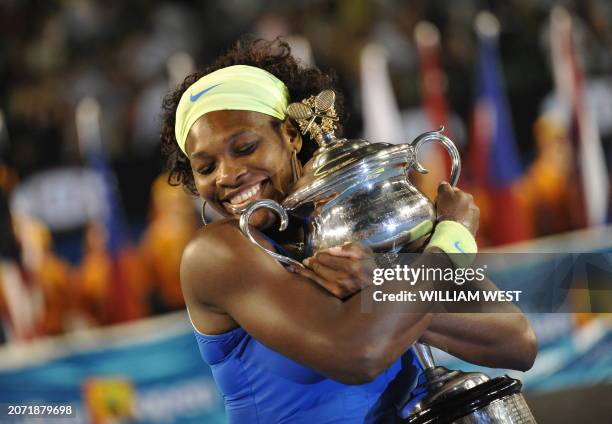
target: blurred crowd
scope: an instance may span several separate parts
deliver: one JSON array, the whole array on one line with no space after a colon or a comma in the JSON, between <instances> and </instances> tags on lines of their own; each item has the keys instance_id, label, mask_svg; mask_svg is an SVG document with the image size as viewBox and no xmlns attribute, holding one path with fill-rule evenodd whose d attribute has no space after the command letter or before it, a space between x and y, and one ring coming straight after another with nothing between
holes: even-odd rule
<instances>
[{"instance_id":1,"label":"blurred crowd","mask_svg":"<svg viewBox=\"0 0 612 424\"><path fill-rule=\"evenodd\" d=\"M423 19L432 22L440 32L440 65L444 72L442 83L451 116L451 130L462 153L470 150L468 125L472 118L478 45L474 33L474 17L484 8L495 14L501 25L499 44L504 83L524 174L512 189L519 193L536 237L579 228L572 218L571 197L564 189L571 184L571 128L565 123L549 119L546 113L554 87L547 23L553 3L564 4L576 19L581 46L579 57L586 78L602 85L598 93L612 93L612 5L604 0L567 1L539 0L486 1L398 0L300 0L136 1L62 0L48 1L2 0L0 4L0 179L2 217L0 285L0 318L3 324L3 339L25 339L118 322L183 308L177 269L182 248L199 225L194 200L180 189L166 185L159 148L160 107L163 96L199 65L204 65L246 34L267 39L285 35L302 61L337 73L340 87L347 99L348 118L344 135L354 137L364 134L360 63L365 46L375 43L386 48L390 80L398 107L409 128L424 100L414 29ZM99 106L99 139L117 184L119 198L130 236L119 252L108 251L108 228L98 219L104 206L84 199L92 196L67 189L77 177L67 171L89 167L77 118L79 105L84 97L94 98ZM603 105L595 110L609 169L612 146L612 98L604 96ZM495 220L482 202L484 225ZM66 170L66 179L56 178L60 170ZM496 245L493 237L480 242Z\"/></svg>"},{"instance_id":2,"label":"blurred crowd","mask_svg":"<svg viewBox=\"0 0 612 424\"><path fill-rule=\"evenodd\" d=\"M46 335L56 335L71 331L118 323L161 313L182 309L184 304L180 286L179 271L181 253L197 227L192 199L179 188L168 185L165 173L154 181L151 192L151 201L148 225L138 242L125 242L116 253L108 250L108 230L99 221L91 221L86 224L82 241L82 256L78 264L71 264L54 251L53 238L47 226L34 217L10 213L6 195L0 191L0 215L2 219L0 252L2 256L0 264L0 317L2 321L4 339L27 340Z\"/></svg>"}]
</instances>

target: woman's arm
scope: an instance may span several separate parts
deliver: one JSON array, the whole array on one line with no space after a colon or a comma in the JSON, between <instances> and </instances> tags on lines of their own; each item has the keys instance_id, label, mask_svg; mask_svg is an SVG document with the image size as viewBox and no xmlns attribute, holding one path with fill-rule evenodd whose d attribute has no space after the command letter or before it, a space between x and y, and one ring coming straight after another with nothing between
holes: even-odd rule
<instances>
[{"instance_id":1,"label":"woman's arm","mask_svg":"<svg viewBox=\"0 0 612 424\"><path fill-rule=\"evenodd\" d=\"M461 312L461 305L455 312L451 309L455 306L451 303L446 303L446 311L434 313L430 325L421 338L425 342L467 361L477 364L491 367L515 369L525 371L531 368L537 354L537 340L529 321L516 305L508 302L481 302L468 306L469 313ZM474 280L470 283L473 290L483 291L495 291L500 290L486 277L483 281ZM475 310L479 312L470 312Z\"/></svg>"},{"instance_id":2,"label":"woman's arm","mask_svg":"<svg viewBox=\"0 0 612 424\"><path fill-rule=\"evenodd\" d=\"M467 361L486 366L527 370L533 365L537 351L537 341L529 322L517 307L506 302L475 304L469 305L469 312L473 311L475 306L480 309L478 313L462 313L466 309L440 312L437 310L432 313L432 319L421 340ZM340 259L339 252L330 250L316 253L308 262L315 275L308 277L340 298L345 298L355 293L372 282L356 281L342 277L360 258L345 254ZM463 223L474 235L478 227L477 222L478 213L467 213L476 209L471 196L466 193L443 184L438 190L437 209L439 219L450 219ZM485 278L482 282L474 281L470 284L472 289L484 291L498 290L495 285ZM410 265L418 268L417 264Z\"/></svg>"},{"instance_id":3,"label":"woman's arm","mask_svg":"<svg viewBox=\"0 0 612 424\"><path fill-rule=\"evenodd\" d=\"M525 370L531 368L537 353L537 342L533 331L527 319L515 305L507 302L483 302L466 304L445 302L445 311L439 303L432 312L432 320L420 340L470 362L491 367ZM340 298L345 298L356 293L363 287L372 284L371 280L366 284L348 279L342 276L358 259L348 254L338 257L338 251L333 255L328 251L320 251L308 261L315 275L310 278ZM481 291L498 291L497 287L486 278L482 281L472 281L469 289ZM458 285L453 290L463 290ZM420 290L428 290L417 284Z\"/></svg>"},{"instance_id":4,"label":"woman's arm","mask_svg":"<svg viewBox=\"0 0 612 424\"><path fill-rule=\"evenodd\" d=\"M531 368L537 353L537 343L535 335L526 317L520 312L514 313L434 313L430 324L420 340L445 351L466 361L485 366L497 368L507 368L525 371Z\"/></svg>"},{"instance_id":5,"label":"woman's arm","mask_svg":"<svg viewBox=\"0 0 612 424\"><path fill-rule=\"evenodd\" d=\"M344 303L305 277L288 272L264 251L244 237L233 220L208 225L185 250L181 267L181 278L184 295L189 306L212 307L226 313L251 335L271 348L332 378L350 384L359 384L372 380L395 360L421 336L431 321L430 304L416 305L412 313L390 313L391 305L382 304L380 309L370 313L362 312L362 296L371 296L372 287L367 288ZM439 266L440 255L424 254L418 261L425 266ZM375 289L390 292L407 288L403 285L386 284ZM364 267L359 272L368 273Z\"/></svg>"}]
</instances>

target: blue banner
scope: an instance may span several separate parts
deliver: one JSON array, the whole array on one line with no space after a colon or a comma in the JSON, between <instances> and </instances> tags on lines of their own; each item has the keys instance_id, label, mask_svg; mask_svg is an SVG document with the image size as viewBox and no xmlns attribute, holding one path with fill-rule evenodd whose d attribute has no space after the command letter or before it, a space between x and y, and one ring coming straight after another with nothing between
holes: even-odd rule
<instances>
[{"instance_id":1,"label":"blue banner","mask_svg":"<svg viewBox=\"0 0 612 424\"><path fill-rule=\"evenodd\" d=\"M153 423L225 423L225 416L222 398L218 393L209 368L202 361L192 331L181 313L165 319L175 321L173 330L160 335L156 327L161 321L157 318L120 332L106 333L105 329L90 337L100 342L112 343L110 339L120 340L120 344L110 347L81 347L88 342L79 337L20 347L16 350L3 352L0 358L3 368L0 372L0 404L29 405L71 405L77 412L75 418L67 418L64 422L77 423L102 423L111 422ZM142 332L147 339L125 343L138 332ZM17 419L9 422L27 422L25 418L21 421ZM0 418L0 422L6 422L7 416ZM42 353L43 358L37 358Z\"/></svg>"}]
</instances>

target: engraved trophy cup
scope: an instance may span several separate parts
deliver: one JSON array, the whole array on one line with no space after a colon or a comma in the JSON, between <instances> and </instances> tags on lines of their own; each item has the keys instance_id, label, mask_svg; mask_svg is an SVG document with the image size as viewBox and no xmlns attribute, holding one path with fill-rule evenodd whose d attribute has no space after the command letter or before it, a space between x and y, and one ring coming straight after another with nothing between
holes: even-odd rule
<instances>
[{"instance_id":1,"label":"engraved trophy cup","mask_svg":"<svg viewBox=\"0 0 612 424\"><path fill-rule=\"evenodd\" d=\"M288 106L288 114L298 125L302 133L314 139L319 147L310 161L305 165L303 175L293 186L281 204L269 199L256 201L245 209L240 218L240 230L251 240L283 264L303 267L298 260L269 250L258 244L249 227L249 217L260 208L270 208L280 216L280 231L287 227L290 215L303 223L305 231L301 256L308 256L316 251L352 241L362 242L379 254L376 259L384 265L392 265L394 256L398 251L413 252L421 250L433 229L436 217L433 203L411 183L407 172L411 169L423 174L428 172L417 160L417 152L424 142L435 141L441 143L451 157L450 185L455 186L459 178L461 167L459 154L453 142L442 133L443 129L424 133L408 144L371 143L363 139L350 140L335 137L334 132L338 118L334 107L335 93L329 89L319 94ZM506 376L493 379L482 373L465 373L435 366L429 346L416 342L412 349L424 368L418 389L427 394L402 406L401 411L409 411L403 422L412 424L535 423L520 391L522 383Z\"/></svg>"}]
</instances>

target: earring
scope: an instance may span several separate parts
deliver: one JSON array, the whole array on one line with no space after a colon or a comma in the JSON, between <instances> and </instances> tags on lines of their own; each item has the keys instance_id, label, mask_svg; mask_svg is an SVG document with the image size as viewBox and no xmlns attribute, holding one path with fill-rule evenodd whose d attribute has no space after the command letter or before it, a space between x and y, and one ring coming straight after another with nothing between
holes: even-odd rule
<instances>
[{"instance_id":1,"label":"earring","mask_svg":"<svg viewBox=\"0 0 612 424\"><path fill-rule=\"evenodd\" d=\"M206 201L203 201L201 209L201 218L204 225L205 227L208 223L206 219L205 209L206 205Z\"/></svg>"},{"instance_id":2,"label":"earring","mask_svg":"<svg viewBox=\"0 0 612 424\"><path fill-rule=\"evenodd\" d=\"M301 177L302 173L302 166L297 157L297 151L294 150L292 154L291 161L291 167L292 171L293 179L294 182L298 180Z\"/></svg>"}]
</instances>

